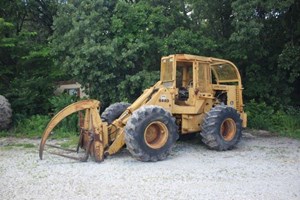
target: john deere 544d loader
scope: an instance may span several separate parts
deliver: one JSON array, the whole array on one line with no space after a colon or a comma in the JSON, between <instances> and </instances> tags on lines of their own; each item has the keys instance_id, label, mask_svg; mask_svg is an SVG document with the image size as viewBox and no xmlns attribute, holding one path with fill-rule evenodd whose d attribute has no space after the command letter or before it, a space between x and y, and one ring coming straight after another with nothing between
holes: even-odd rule
<instances>
[{"instance_id":1,"label":"john deere 544d loader","mask_svg":"<svg viewBox=\"0 0 300 200\"><path fill-rule=\"evenodd\" d=\"M80 133L77 151L81 148L85 151L84 156L75 159L86 161L90 155L97 162L103 161L105 157L117 153L125 144L132 156L141 161L157 161L165 159L169 154L179 135L185 135L199 132L204 143L211 149L222 151L231 149L240 141L242 128L247 125L247 117L243 110L242 87L241 78L237 67L229 61L221 59L183 54L175 54L161 58L161 71L160 80L153 86L145 90L141 96L132 104L124 103L115 103L108 107L100 116L99 111L100 102L96 100L84 100L69 105L54 116L45 130L40 144L39 155L42 160L46 140L54 127L63 119L73 113L81 111L85 113ZM58 154L67 157L74 158L68 155Z\"/></svg>"}]
</instances>

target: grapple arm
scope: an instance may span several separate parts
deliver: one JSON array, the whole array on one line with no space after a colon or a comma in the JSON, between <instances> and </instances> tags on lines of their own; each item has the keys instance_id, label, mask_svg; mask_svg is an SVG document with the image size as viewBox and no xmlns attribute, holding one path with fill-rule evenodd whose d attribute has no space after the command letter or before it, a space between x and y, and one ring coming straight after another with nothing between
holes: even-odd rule
<instances>
[{"instance_id":1,"label":"grapple arm","mask_svg":"<svg viewBox=\"0 0 300 200\"><path fill-rule=\"evenodd\" d=\"M42 158L45 145L46 141L54 127L61 121L68 116L74 113L79 111L86 110L86 114L84 122L84 127L85 131L81 131L81 135L82 141L80 141L82 146L86 147L86 154L91 154L98 162L103 160L104 152L104 146L106 146L108 142L107 132L103 130L103 124L99 115L98 109L100 105L100 102L96 100L84 100L72 104L66 107L54 116L48 124L43 134L40 144L39 151L39 156L41 160Z\"/></svg>"}]
</instances>

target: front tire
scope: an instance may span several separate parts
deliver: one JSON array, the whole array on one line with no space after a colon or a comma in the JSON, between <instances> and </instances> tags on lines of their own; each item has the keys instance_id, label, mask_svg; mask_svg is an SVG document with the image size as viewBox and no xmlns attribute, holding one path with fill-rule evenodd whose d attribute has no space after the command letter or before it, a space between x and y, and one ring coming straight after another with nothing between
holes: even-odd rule
<instances>
[{"instance_id":1,"label":"front tire","mask_svg":"<svg viewBox=\"0 0 300 200\"><path fill-rule=\"evenodd\" d=\"M207 114L202 125L202 132L200 133L202 137L202 141L211 149L220 151L229 150L235 147L235 146L239 141L242 135L242 121L239 115L235 109L227 106L217 106L211 109Z\"/></svg>"},{"instance_id":2,"label":"front tire","mask_svg":"<svg viewBox=\"0 0 300 200\"><path fill-rule=\"evenodd\" d=\"M174 144L178 138L178 128L175 122L175 118L168 112L161 107L155 106L144 106L134 112L131 117L128 121L125 128L125 141L127 148L132 155L137 159L143 161L155 161L164 160L170 153Z\"/></svg>"}]
</instances>

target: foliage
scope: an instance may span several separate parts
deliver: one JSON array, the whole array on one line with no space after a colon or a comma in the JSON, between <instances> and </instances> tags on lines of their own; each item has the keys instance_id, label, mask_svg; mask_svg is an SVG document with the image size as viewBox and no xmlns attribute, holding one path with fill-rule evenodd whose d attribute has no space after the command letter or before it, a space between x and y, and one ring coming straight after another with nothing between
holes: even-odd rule
<instances>
[{"instance_id":1,"label":"foliage","mask_svg":"<svg viewBox=\"0 0 300 200\"><path fill-rule=\"evenodd\" d=\"M293 114L292 114L287 111L283 111L281 110L276 112L272 118L273 125L273 129L281 134L281 135L286 136L300 138L300 111L299 109L295 111L293 111Z\"/></svg>"},{"instance_id":2,"label":"foliage","mask_svg":"<svg viewBox=\"0 0 300 200\"><path fill-rule=\"evenodd\" d=\"M78 113L75 113L62 120L53 131L54 134L58 136L56 137L61 137L71 135L79 131L78 128ZM77 101L79 99L75 96L74 96L66 94L62 94L58 96L53 96L53 97L49 99L53 113L54 114L58 113L61 110L65 107Z\"/></svg>"},{"instance_id":3,"label":"foliage","mask_svg":"<svg viewBox=\"0 0 300 200\"><path fill-rule=\"evenodd\" d=\"M77 98L75 96L71 96L66 94L61 94L63 95L53 97L49 99L51 107L51 110L54 112L50 115L33 115L27 118L20 118L17 122L16 128L12 131L11 135L20 136L24 136L28 137L35 138L41 137L47 125L53 116L55 114L71 103L75 102ZM78 126L78 118L77 114L73 114L66 118L54 128L52 135L53 138L58 138L69 137L73 135L76 135ZM0 135L6 136L4 134L10 134L8 132L4 133Z\"/></svg>"},{"instance_id":4,"label":"foliage","mask_svg":"<svg viewBox=\"0 0 300 200\"><path fill-rule=\"evenodd\" d=\"M248 128L268 130L270 131L277 132L284 136L288 136L298 138L300 138L300 109L289 107L282 109L276 111L265 103L257 103L253 100L248 103L246 107L246 111L248 115Z\"/></svg>"},{"instance_id":5,"label":"foliage","mask_svg":"<svg viewBox=\"0 0 300 200\"><path fill-rule=\"evenodd\" d=\"M128 98L124 98L125 103L126 102L132 102L137 99L140 95L141 89L145 89L149 87L149 85L154 85L159 79L159 73L158 71L148 72L143 70L143 71L137 73L137 74L131 76L127 74L125 80L121 81L119 85L118 84L119 95L120 95Z\"/></svg>"},{"instance_id":6,"label":"foliage","mask_svg":"<svg viewBox=\"0 0 300 200\"><path fill-rule=\"evenodd\" d=\"M266 2L261 0L244 2L243 0L227 1L178 0L164 1L114 1L109 4L102 0L91 0L87 1L76 1L63 5L54 21L54 33L51 39L55 57L59 58L57 64L62 65L64 70L69 72L81 82L90 87L90 96L99 99L106 105L110 102L132 99L133 92L137 97L141 92L144 86L138 87L132 80L143 79L141 72L151 73L159 69L159 57L174 53L185 53L218 56L231 59L237 63L241 71L245 87L245 98L269 103L278 108L282 105L291 103L297 90L297 82L299 74L299 23L289 23L299 18L299 3L291 0L279 3L278 1L272 0ZM135 85L129 92L126 83L130 82ZM284 100L277 95L278 91L285 96ZM264 76L272 71L272 79ZM279 39L274 42L275 37Z\"/></svg>"},{"instance_id":7,"label":"foliage","mask_svg":"<svg viewBox=\"0 0 300 200\"><path fill-rule=\"evenodd\" d=\"M176 53L183 53L219 57L231 60L237 65L241 73L244 87L244 96L246 104L253 98L256 102L266 102L253 105L253 100L249 104L250 111L249 123L251 127L264 128L275 126L278 131L285 120L290 120L284 123L294 128L294 116L286 112L286 106L299 106L300 80L300 2L293 0L280 1L274 0L256 0L252 1L238 0L167 0L141 0L137 1L117 0L74 0L70 1L52 0L32 0L26 1L13 0L0 2L0 93L8 98L14 111L14 121L19 124L27 117L34 116L32 120L43 121L35 116L46 115L50 112L56 112L67 99L56 99L52 97L55 81L74 79L86 87L91 98L99 99L105 107L114 102L132 101L141 94L142 90L157 82L161 56ZM75 116L74 121L64 125L68 130L75 121ZM293 116L291 120L287 116Z\"/></svg>"},{"instance_id":8,"label":"foliage","mask_svg":"<svg viewBox=\"0 0 300 200\"><path fill-rule=\"evenodd\" d=\"M53 94L53 86L57 73L53 72L52 58L50 57L47 38L51 32L52 21L48 23L47 28L45 28L45 18L51 20L52 16L48 13L56 13L55 1L51 0L39 1L24 1L14 0L12 1L1 1L0 6L0 89L0 93L8 98L11 103L14 114L14 121L16 122L21 120L28 116L40 114L46 114L49 110L48 98Z\"/></svg>"},{"instance_id":9,"label":"foliage","mask_svg":"<svg viewBox=\"0 0 300 200\"><path fill-rule=\"evenodd\" d=\"M266 103L256 103L253 99L251 102L247 103L246 107L246 111L248 119L248 127L251 128L260 129L269 130L272 124L270 122L270 118L274 113L275 112L273 108L267 106Z\"/></svg>"},{"instance_id":10,"label":"foliage","mask_svg":"<svg viewBox=\"0 0 300 200\"><path fill-rule=\"evenodd\" d=\"M113 102L128 100L132 100L133 90L135 97L139 95L145 87L149 87L152 81L142 85L134 84L134 89L128 91L126 84L135 80L142 80L148 74L152 74L159 70L160 60L160 56L172 53L192 53L196 54L205 53L203 46L208 49L212 49L212 41L201 35L201 31L196 33L188 28L190 19L185 15L178 12L173 8L182 9L182 7L178 8L176 1L172 1L168 4L159 1L155 2L143 1L139 1L135 3L127 3L123 1L119 1L114 4L107 5L106 1L96 0L90 0L88 1L76 1L72 4L67 4L62 7L54 21L54 33L51 39L54 52L54 56L58 58L57 65L62 65L64 70L68 71L78 80L90 89L89 93L91 97L99 99L106 105ZM118 89L125 89L125 91L121 91Z\"/></svg>"},{"instance_id":11,"label":"foliage","mask_svg":"<svg viewBox=\"0 0 300 200\"><path fill-rule=\"evenodd\" d=\"M104 102L108 99L106 90L107 86L112 85L118 76L118 75L113 72L119 70L111 61L113 60L113 49L110 45L112 40L108 37L109 33L109 12L103 1L96 1L89 0L85 1L74 1L74 4L61 5L58 16L54 21L54 27L55 31L52 37L52 47L54 55L58 58L56 64L62 67L65 72L67 71L81 83L89 88L91 97L95 97L99 98Z\"/></svg>"},{"instance_id":12,"label":"foliage","mask_svg":"<svg viewBox=\"0 0 300 200\"><path fill-rule=\"evenodd\" d=\"M288 99L288 103L293 104L298 104L299 106L299 102L300 86L299 88L300 80L300 49L300 44L297 46L290 43L289 43L284 46L284 48L279 56L278 61L278 66L281 70L280 75L285 78L285 85L289 85L282 90L286 91L280 94L286 95L290 95L292 99ZM291 101L293 102L289 102L289 100ZM283 86L280 87L284 87L284 84Z\"/></svg>"},{"instance_id":13,"label":"foliage","mask_svg":"<svg viewBox=\"0 0 300 200\"><path fill-rule=\"evenodd\" d=\"M290 21L294 21L299 18L300 8L299 2L291 0L281 2L273 0L267 1L249 1L237 0L232 2L232 13L234 17L232 21L233 31L229 39L228 56L240 66L244 80L245 90L245 97L249 99L255 99L261 102L266 102L272 106L279 107L290 103L295 87L295 79L299 78L299 74L293 73L299 70L298 63L291 68L286 66L292 63L296 63L299 59L300 53L298 48L300 36L300 24L298 21L291 26ZM295 51L291 53L286 51L286 46L292 47Z\"/></svg>"},{"instance_id":14,"label":"foliage","mask_svg":"<svg viewBox=\"0 0 300 200\"><path fill-rule=\"evenodd\" d=\"M55 114L57 113L65 107L71 104L72 103L76 102L78 99L78 97L64 93L59 95L51 97L49 100L51 105L51 109L54 115Z\"/></svg>"},{"instance_id":15,"label":"foliage","mask_svg":"<svg viewBox=\"0 0 300 200\"><path fill-rule=\"evenodd\" d=\"M43 132L51 118L49 117L51 116L39 115L34 115L28 118L24 119L23 119L19 121L16 127L15 134L16 135L24 136L29 137L41 137Z\"/></svg>"}]
</instances>

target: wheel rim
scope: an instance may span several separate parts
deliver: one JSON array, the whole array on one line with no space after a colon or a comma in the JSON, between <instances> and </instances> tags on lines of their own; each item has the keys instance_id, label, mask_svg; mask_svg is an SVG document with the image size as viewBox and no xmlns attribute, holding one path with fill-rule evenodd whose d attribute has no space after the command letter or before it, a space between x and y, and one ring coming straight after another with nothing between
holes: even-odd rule
<instances>
[{"instance_id":1,"label":"wheel rim","mask_svg":"<svg viewBox=\"0 0 300 200\"><path fill-rule=\"evenodd\" d=\"M154 149L158 149L162 147L166 144L168 137L168 130L165 124L161 122L157 121L150 123L146 128L144 132L144 138L145 142L149 147Z\"/></svg>"},{"instance_id":2,"label":"wheel rim","mask_svg":"<svg viewBox=\"0 0 300 200\"><path fill-rule=\"evenodd\" d=\"M234 120L230 118L226 118L228 119L225 119L221 125L220 130L221 135L225 141L231 141L234 137L236 133L236 125Z\"/></svg>"}]
</instances>

